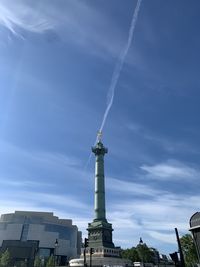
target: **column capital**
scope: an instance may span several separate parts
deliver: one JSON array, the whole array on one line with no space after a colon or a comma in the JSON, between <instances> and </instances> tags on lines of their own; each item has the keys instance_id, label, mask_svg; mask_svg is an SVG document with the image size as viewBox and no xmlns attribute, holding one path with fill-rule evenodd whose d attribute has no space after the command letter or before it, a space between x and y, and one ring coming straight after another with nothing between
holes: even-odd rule
<instances>
[{"instance_id":1,"label":"column capital","mask_svg":"<svg viewBox=\"0 0 200 267\"><path fill-rule=\"evenodd\" d=\"M92 152L96 155L106 155L104 154L108 153L108 149L104 147L103 143L100 141L99 140L95 147L92 147Z\"/></svg>"}]
</instances>

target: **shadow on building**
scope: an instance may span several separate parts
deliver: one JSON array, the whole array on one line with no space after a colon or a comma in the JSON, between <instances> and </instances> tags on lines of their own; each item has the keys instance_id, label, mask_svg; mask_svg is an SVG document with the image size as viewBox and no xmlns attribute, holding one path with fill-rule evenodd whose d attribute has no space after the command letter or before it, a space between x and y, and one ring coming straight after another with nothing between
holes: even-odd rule
<instances>
[{"instance_id":1,"label":"shadow on building","mask_svg":"<svg viewBox=\"0 0 200 267\"><path fill-rule=\"evenodd\" d=\"M200 263L200 212L196 212L195 215L194 213L190 219L190 229L189 229L192 233L193 236L196 249L199 263Z\"/></svg>"},{"instance_id":2,"label":"shadow on building","mask_svg":"<svg viewBox=\"0 0 200 267\"><path fill-rule=\"evenodd\" d=\"M0 222L0 252L3 253L8 249L10 255L12 259L12 266L25 266L30 267L34 265L34 261L36 256L40 259L42 267L44 264L51 255L57 265L65 265L72 258L79 257L81 253L81 243L82 239L81 234L78 230L77 226L72 224L72 220L68 219L60 219L49 212L14 211L16 213L5 214L1 215Z\"/></svg>"}]
</instances>

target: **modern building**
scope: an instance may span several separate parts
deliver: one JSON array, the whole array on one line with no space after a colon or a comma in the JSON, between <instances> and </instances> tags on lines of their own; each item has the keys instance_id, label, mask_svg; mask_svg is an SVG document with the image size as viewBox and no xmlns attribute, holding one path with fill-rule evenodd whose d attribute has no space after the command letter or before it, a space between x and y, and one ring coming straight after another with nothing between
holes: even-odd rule
<instances>
[{"instance_id":1,"label":"modern building","mask_svg":"<svg viewBox=\"0 0 200 267\"><path fill-rule=\"evenodd\" d=\"M3 252L8 249L14 262L26 261L27 266L33 266L34 259L37 254L43 261L51 255L54 256L58 264L64 265L69 259L80 256L82 239L81 234L78 230L77 226L72 224L72 220L68 219L60 219L49 212L16 211L15 213L5 214L1 215L0 222L0 250Z\"/></svg>"},{"instance_id":2,"label":"modern building","mask_svg":"<svg viewBox=\"0 0 200 267\"><path fill-rule=\"evenodd\" d=\"M190 229L189 229L192 233L194 240L195 245L197 252L199 264L200 262L200 212L196 212L195 215L194 213L190 219Z\"/></svg>"},{"instance_id":3,"label":"modern building","mask_svg":"<svg viewBox=\"0 0 200 267\"><path fill-rule=\"evenodd\" d=\"M104 155L109 151L104 147L99 135L97 145L91 149L95 156L95 183L94 206L94 220L88 224L88 240L87 240L88 245L80 259L73 259L70 263L70 267L81 266L86 264L92 266L127 266L131 265L131 261L123 259L120 256L121 249L115 246L113 242L112 235L113 230L112 225L107 221L106 216L105 194L104 161Z\"/></svg>"}]
</instances>

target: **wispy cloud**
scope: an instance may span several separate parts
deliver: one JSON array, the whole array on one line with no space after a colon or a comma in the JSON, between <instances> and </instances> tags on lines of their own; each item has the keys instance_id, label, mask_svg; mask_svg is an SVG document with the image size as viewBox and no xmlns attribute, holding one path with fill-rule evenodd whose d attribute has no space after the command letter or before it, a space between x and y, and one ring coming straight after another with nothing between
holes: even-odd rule
<instances>
[{"instance_id":1,"label":"wispy cloud","mask_svg":"<svg viewBox=\"0 0 200 267\"><path fill-rule=\"evenodd\" d=\"M156 179L166 180L177 179L187 180L199 173L194 167L188 166L177 161L168 161L163 163L158 163L154 165L142 165L141 168L142 173L135 175L127 181L118 179L111 177L106 178L107 198L107 216L115 229L114 236L117 240L126 239L126 246L133 245L142 233L152 242L165 242L168 235L172 237L175 226L183 232L186 232L189 226L188 222L191 215L198 210L199 196L194 194L193 195L170 192L170 188L166 188L160 189L152 183L142 183L141 176L149 181L153 181L151 177L156 175ZM89 192L89 199L93 193L90 177L93 175L88 173L82 174L81 163L78 159L57 153L40 151L27 151L11 144L5 142L1 144L0 158L7 157L13 160L19 160L24 168L31 166L41 166L57 176L56 180L51 178L35 182L33 178L29 173L27 168L27 178L20 179L8 177L1 182L2 188L9 187L9 191L5 190L1 192L1 200L4 207L1 212L11 212L15 210L30 210L53 211L59 216L63 217L72 218L86 236L87 223L92 220L93 212L93 201L84 198L88 194L75 194L75 187L80 186L80 177L83 177L84 182L81 186L82 192ZM132 236L133 240L127 241L131 232L135 232ZM66 187L66 190L61 190L59 194L57 189ZM63 169L63 179L60 175L60 169ZM112 202L110 199L108 191L112 193ZM5 201L5 197L9 195L9 201ZM89 181L90 193L86 181ZM52 189L56 187L56 193ZM152 234L156 231L156 235ZM66 175L69 178L65 179Z\"/></svg>"},{"instance_id":2,"label":"wispy cloud","mask_svg":"<svg viewBox=\"0 0 200 267\"><path fill-rule=\"evenodd\" d=\"M151 237L167 243L174 244L178 243L177 242L176 239L175 234L171 234L167 233L169 234L160 233L156 231L148 231L148 233Z\"/></svg>"},{"instance_id":3,"label":"wispy cloud","mask_svg":"<svg viewBox=\"0 0 200 267\"><path fill-rule=\"evenodd\" d=\"M13 202L13 209L16 209L15 200L22 202L28 203L32 206L41 207L58 208L63 209L63 207L68 207L68 210L78 210L82 209L82 213L87 212L89 209L87 205L87 200L85 194L76 194L81 190L85 190L86 193L89 190L85 183L81 183L80 181L85 181L89 180L91 175L81 168L79 159L78 159L57 153L40 151L28 151L6 142L1 141L1 145L0 154L2 171L0 183L1 185L1 198L5 199L9 196L9 200ZM12 164L12 168L8 167ZM13 167L14 164L17 167Z\"/></svg>"},{"instance_id":4,"label":"wispy cloud","mask_svg":"<svg viewBox=\"0 0 200 267\"><path fill-rule=\"evenodd\" d=\"M44 170L52 171L60 173L62 172L66 172L69 174L74 174L74 177L81 176L87 177L90 175L87 173L82 171L82 164L81 160L70 155L66 155L64 154L51 151L37 150L29 150L21 148L4 140L0 140L0 156L2 165L2 169L7 168L7 164L3 164L5 160L5 162L13 162L13 166L17 165L21 167L21 174L23 173L21 179L23 178L29 181L32 176L34 172L33 169L36 168L41 168ZM11 181L13 177L9 176ZM32 171L29 170L31 165ZM17 179L17 177L14 178ZM8 176L8 171L7 174Z\"/></svg>"},{"instance_id":5,"label":"wispy cloud","mask_svg":"<svg viewBox=\"0 0 200 267\"><path fill-rule=\"evenodd\" d=\"M29 203L29 205L33 205L35 204L38 206L55 207L62 207L64 206L69 208L73 210L74 209L83 209L88 210L88 206L79 199L79 197L75 197L72 195L68 193L64 194L51 193L43 192L34 192L22 190L18 191L13 192L13 196L10 196L10 201L15 201L17 198L17 202L18 202L22 203L23 201ZM3 193L5 194L1 193L2 197L6 197L7 192Z\"/></svg>"},{"instance_id":6,"label":"wispy cloud","mask_svg":"<svg viewBox=\"0 0 200 267\"><path fill-rule=\"evenodd\" d=\"M170 161L163 163L156 164L151 166L145 165L141 166L141 169L148 173L149 177L150 177L153 179L165 180L176 179L182 180L182 179L186 180L197 179L200 175L200 171L196 169L181 163L182 162L174 161L170 160Z\"/></svg>"},{"instance_id":7,"label":"wispy cloud","mask_svg":"<svg viewBox=\"0 0 200 267\"><path fill-rule=\"evenodd\" d=\"M137 195L142 196L146 195L147 196L154 196L160 194L160 191L156 190L156 189L144 184L134 182L130 182L116 179L112 178L108 178L106 183L109 189L116 192L123 192L127 194Z\"/></svg>"},{"instance_id":8,"label":"wispy cloud","mask_svg":"<svg viewBox=\"0 0 200 267\"><path fill-rule=\"evenodd\" d=\"M194 195L184 194L180 192L173 193L164 189L157 190L150 184L146 184L143 188L144 192L141 191L140 183L121 181L112 178L108 186L110 190L115 192L115 197L112 203L108 203L109 212L108 215L110 220L118 233L117 238L125 236L132 231L132 238L137 239L139 235L144 235L151 239L153 243L157 241L167 243L176 244L175 239L174 228L176 227L183 233L187 232L189 227L189 220L193 213L200 209L198 204L200 200L198 195ZM119 194L122 194L119 200Z\"/></svg>"},{"instance_id":9,"label":"wispy cloud","mask_svg":"<svg viewBox=\"0 0 200 267\"><path fill-rule=\"evenodd\" d=\"M46 30L51 29L55 26L54 25L49 23L45 17L46 16L42 17L42 10L40 10L40 5L39 1L37 5L34 9L34 5L26 3L24 2L26 1L18 1L18 3L9 1L1 1L0 6L1 15L0 16L0 20L1 24L5 26L7 28L15 35L20 36L20 32L19 29L27 30L28 31L40 33L45 31Z\"/></svg>"},{"instance_id":10,"label":"wispy cloud","mask_svg":"<svg viewBox=\"0 0 200 267\"><path fill-rule=\"evenodd\" d=\"M77 217L77 211L75 208L73 211L73 204L71 211L67 206L69 205L65 205L65 208L63 208L65 202L63 202L63 206L61 207L55 205L52 209L51 202L47 206L41 205L41 203L39 206L37 201L31 201L27 197L26 201L16 198L12 200L6 200L1 199L1 205L0 214L12 213L17 210L24 211L34 211L49 212L53 212L55 216L57 216L61 218L65 218L71 219L73 220L73 224L77 225L79 230L86 236L86 232L87 225L91 220L87 213L83 213L79 212ZM68 203L70 206L70 200L62 197L62 201L69 201L65 203ZM51 197L53 202L54 197L52 196ZM83 207L81 207L81 203L79 203L81 208L82 209L83 209ZM75 202L75 206L77 206L78 202L77 205ZM39 196L37 197L41 197L41 195ZM84 206L84 209L88 210L86 209Z\"/></svg>"},{"instance_id":11,"label":"wispy cloud","mask_svg":"<svg viewBox=\"0 0 200 267\"><path fill-rule=\"evenodd\" d=\"M155 132L141 124L135 122L131 122L126 125L127 128L133 133L140 138L144 139L151 143L152 143L157 146L158 146L168 153L185 153L185 152L193 154L199 154L199 150L196 149L191 142L189 144L185 141L174 139L171 137L159 134L158 132ZM183 131L187 131L186 127Z\"/></svg>"},{"instance_id":12,"label":"wispy cloud","mask_svg":"<svg viewBox=\"0 0 200 267\"><path fill-rule=\"evenodd\" d=\"M15 35L24 38L28 32L41 34L45 34L48 39L52 39L51 36L57 36L62 40L68 42L87 48L87 52L97 54L105 57L104 53L115 56L119 53L123 41L122 34L115 26L115 23L108 17L99 11L91 4L89 4L85 1L65 1L61 0L58 4L54 2L44 1L28 1L20 0L16 2L8 0L7 1L3 0L0 4L0 24L7 28ZM89 46L92 49L88 49Z\"/></svg>"},{"instance_id":13,"label":"wispy cloud","mask_svg":"<svg viewBox=\"0 0 200 267\"><path fill-rule=\"evenodd\" d=\"M26 187L35 188L46 186L47 187L53 187L54 185L55 184L49 183L44 183L42 182L29 180L25 179L17 180L13 180L13 178L5 177L0 177L0 182L1 186L17 187L22 188Z\"/></svg>"},{"instance_id":14,"label":"wispy cloud","mask_svg":"<svg viewBox=\"0 0 200 267\"><path fill-rule=\"evenodd\" d=\"M145 132L145 131L143 132L145 140L148 140L153 143L158 145L163 148L166 152L172 153L181 152L186 152L194 154L199 154L199 151L190 143L184 142L180 140L173 140L171 137L171 139L168 137L159 135L155 133Z\"/></svg>"},{"instance_id":15,"label":"wispy cloud","mask_svg":"<svg viewBox=\"0 0 200 267\"><path fill-rule=\"evenodd\" d=\"M115 230L114 235L115 242L124 246L129 246L136 245L139 236L145 236L150 240L150 244L157 241L157 242L174 243L173 232L175 226L183 232L187 231L189 226L188 222L190 217L198 208L198 204L200 200L198 195L191 196L180 194L174 194L163 190L159 190L148 184L144 185L136 182L129 182L112 178L107 178L107 191L112 191L112 201L107 200L108 220L112 223ZM12 195L12 189L9 194L9 201L5 201L5 197L8 193L1 194L1 200L2 206L1 213L12 212L15 210L27 210L54 211L55 215L64 218L71 218L74 223L78 225L79 229L83 231L83 235L86 235L87 224L92 220L93 212L93 207L92 202L88 205L83 202L79 195L70 194L68 189L62 194L40 191L42 192L20 189L20 191L15 190ZM126 240L125 244L119 240ZM130 232L133 233L130 240Z\"/></svg>"},{"instance_id":16,"label":"wispy cloud","mask_svg":"<svg viewBox=\"0 0 200 267\"><path fill-rule=\"evenodd\" d=\"M198 204L200 200L198 195L191 195L169 192L170 188L166 189L157 189L153 184L141 182L141 174L137 174L132 181L121 180L110 177L106 178L107 194L112 191L112 201L107 200L107 217L112 224L115 230L114 235L114 240L126 239L124 246L133 245L141 234L153 242L169 242L166 236L170 236L171 243L174 243L172 236L175 226L181 231L186 232L189 226L188 222L190 217L198 208ZM3 187L7 186L9 189L9 201L5 201L5 196L8 195L8 191L1 192L1 199L4 207L0 212L12 212L15 210L30 210L53 211L57 215L63 217L72 218L74 223L78 225L79 229L83 231L83 235L86 235L87 223L92 220L93 212L93 201L88 202L84 200L82 194L73 194L74 190L68 191L72 185L69 179L73 178L73 186L79 179L82 174L85 181L90 180L91 174L83 174L80 167L81 163L79 159L71 158L61 154L38 151L27 151L19 148L8 143L4 142L1 147L1 155L5 157L11 156L23 162L25 161L37 166L42 166L51 172L63 168L64 173L70 178L66 180L59 177L55 185L55 180L50 179L39 182L32 179L13 179L12 177L1 182ZM140 169L144 172L143 176L150 180L150 176L156 175L156 179L170 179L175 176L178 179L190 179L198 173L198 170L177 161L167 161L169 162L160 163L153 165L142 165ZM66 186L66 190L59 193L52 190L53 186L59 186L59 182ZM132 236L133 240L128 243L130 232L135 232ZM85 184L80 187L86 192L84 188Z\"/></svg>"}]
</instances>

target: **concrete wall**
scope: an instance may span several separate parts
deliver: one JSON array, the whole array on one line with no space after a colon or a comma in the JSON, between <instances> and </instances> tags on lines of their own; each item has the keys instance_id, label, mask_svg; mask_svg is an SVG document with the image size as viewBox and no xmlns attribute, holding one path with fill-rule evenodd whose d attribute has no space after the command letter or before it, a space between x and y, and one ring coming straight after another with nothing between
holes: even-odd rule
<instances>
[{"instance_id":1,"label":"concrete wall","mask_svg":"<svg viewBox=\"0 0 200 267\"><path fill-rule=\"evenodd\" d=\"M7 214L2 215L0 219L0 246L2 246L3 240L16 240L25 242L31 240L39 241L39 248L44 248L49 249L58 255L67 256L68 258L80 256L81 238L81 232L78 232L77 226L73 225L71 219L60 219L51 213L45 212L36 212L16 211L15 213ZM55 250L55 243L56 239L58 241L58 245Z\"/></svg>"}]
</instances>

